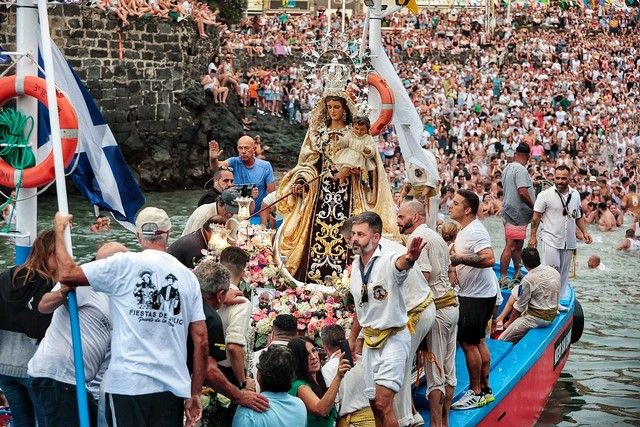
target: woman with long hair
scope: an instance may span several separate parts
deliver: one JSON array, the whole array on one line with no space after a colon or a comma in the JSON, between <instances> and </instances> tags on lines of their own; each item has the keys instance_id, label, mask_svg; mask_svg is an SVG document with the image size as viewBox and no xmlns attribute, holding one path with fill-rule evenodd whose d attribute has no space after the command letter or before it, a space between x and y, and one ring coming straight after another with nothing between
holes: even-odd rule
<instances>
[{"instance_id":1,"label":"woman with long hair","mask_svg":"<svg viewBox=\"0 0 640 427\"><path fill-rule=\"evenodd\" d=\"M338 417L338 413L334 405L337 394L343 377L350 368L349 362L343 358L340 363L337 373L328 388L320 371L321 366L318 352L310 338L306 337L295 337L289 341L288 348L292 351L294 362L294 380L289 394L301 398L307 410L307 427L329 427L334 425Z\"/></svg>"},{"instance_id":2,"label":"woman with long hair","mask_svg":"<svg viewBox=\"0 0 640 427\"><path fill-rule=\"evenodd\" d=\"M38 305L43 295L52 289L57 279L57 265L55 255L55 237L53 229L41 233L34 241L31 252L25 263L11 268L0 275L0 388L4 391L12 412L14 427L36 426L37 409L33 405L34 399L30 379L27 374L27 364L36 351L38 340L42 339L47 328L51 322L52 314L41 314L38 310ZM38 415L38 425L45 425L43 419Z\"/></svg>"}]
</instances>

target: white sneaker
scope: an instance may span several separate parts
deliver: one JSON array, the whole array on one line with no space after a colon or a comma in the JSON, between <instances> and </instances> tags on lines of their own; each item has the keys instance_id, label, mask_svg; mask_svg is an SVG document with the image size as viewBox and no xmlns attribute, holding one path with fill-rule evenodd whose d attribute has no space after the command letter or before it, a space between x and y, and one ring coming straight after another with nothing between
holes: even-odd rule
<instances>
[{"instance_id":1,"label":"white sneaker","mask_svg":"<svg viewBox=\"0 0 640 427\"><path fill-rule=\"evenodd\" d=\"M561 312L568 312L568 307L566 306L564 306L560 304L558 306L558 311Z\"/></svg>"},{"instance_id":2,"label":"white sneaker","mask_svg":"<svg viewBox=\"0 0 640 427\"><path fill-rule=\"evenodd\" d=\"M451 407L452 409L461 410L473 409L478 408L487 404L484 395L476 395L472 390L468 390L460 399L453 403Z\"/></svg>"}]
</instances>

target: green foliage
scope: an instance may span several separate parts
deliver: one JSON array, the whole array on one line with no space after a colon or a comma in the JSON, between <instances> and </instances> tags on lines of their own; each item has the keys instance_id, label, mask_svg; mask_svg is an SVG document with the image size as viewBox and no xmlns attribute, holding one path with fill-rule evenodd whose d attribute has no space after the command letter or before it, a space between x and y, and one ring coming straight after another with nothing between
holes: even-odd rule
<instances>
[{"instance_id":1,"label":"green foliage","mask_svg":"<svg viewBox=\"0 0 640 427\"><path fill-rule=\"evenodd\" d=\"M267 339L267 335L262 335L258 334L256 338L254 346L254 350L260 349L262 348L266 345Z\"/></svg>"},{"instance_id":2,"label":"green foliage","mask_svg":"<svg viewBox=\"0 0 640 427\"><path fill-rule=\"evenodd\" d=\"M226 24L237 24L244 17L248 4L248 0L209 0L208 3L212 10L218 9L220 10L219 19Z\"/></svg>"}]
</instances>

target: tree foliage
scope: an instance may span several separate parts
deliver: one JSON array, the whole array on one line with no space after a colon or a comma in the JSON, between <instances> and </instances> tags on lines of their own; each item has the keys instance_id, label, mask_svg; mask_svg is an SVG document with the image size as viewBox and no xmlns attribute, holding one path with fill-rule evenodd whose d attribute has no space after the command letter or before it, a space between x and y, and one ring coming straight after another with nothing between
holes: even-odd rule
<instances>
[{"instance_id":1,"label":"tree foliage","mask_svg":"<svg viewBox=\"0 0 640 427\"><path fill-rule=\"evenodd\" d=\"M219 9L219 19L226 24L234 24L239 23L244 16L248 6L248 0L209 0L209 5L212 10Z\"/></svg>"}]
</instances>

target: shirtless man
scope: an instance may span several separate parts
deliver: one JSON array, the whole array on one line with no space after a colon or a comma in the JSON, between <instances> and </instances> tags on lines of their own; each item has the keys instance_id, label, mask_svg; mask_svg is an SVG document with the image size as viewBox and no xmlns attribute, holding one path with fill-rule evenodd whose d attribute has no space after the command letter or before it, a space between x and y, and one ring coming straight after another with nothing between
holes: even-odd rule
<instances>
[{"instance_id":1,"label":"shirtless man","mask_svg":"<svg viewBox=\"0 0 640 427\"><path fill-rule=\"evenodd\" d=\"M599 213L598 227L601 231L605 232L609 231L613 231L617 228L617 224L616 219L612 212L607 207L606 203L602 202L597 204L598 215Z\"/></svg>"}]
</instances>

